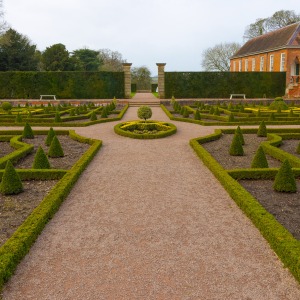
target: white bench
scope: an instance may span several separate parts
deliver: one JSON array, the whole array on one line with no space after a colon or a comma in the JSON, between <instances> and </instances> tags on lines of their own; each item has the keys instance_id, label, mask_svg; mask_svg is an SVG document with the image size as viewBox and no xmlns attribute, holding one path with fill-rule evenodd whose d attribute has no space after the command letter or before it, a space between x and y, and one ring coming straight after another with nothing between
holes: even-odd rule
<instances>
[{"instance_id":1,"label":"white bench","mask_svg":"<svg viewBox=\"0 0 300 300\"><path fill-rule=\"evenodd\" d=\"M40 100L44 99L42 98L45 97L53 97L54 100L56 100L56 95L40 95Z\"/></svg>"},{"instance_id":2,"label":"white bench","mask_svg":"<svg viewBox=\"0 0 300 300\"><path fill-rule=\"evenodd\" d=\"M242 98L246 99L246 95L244 94L230 94L230 99L232 99L234 97L244 97Z\"/></svg>"}]
</instances>

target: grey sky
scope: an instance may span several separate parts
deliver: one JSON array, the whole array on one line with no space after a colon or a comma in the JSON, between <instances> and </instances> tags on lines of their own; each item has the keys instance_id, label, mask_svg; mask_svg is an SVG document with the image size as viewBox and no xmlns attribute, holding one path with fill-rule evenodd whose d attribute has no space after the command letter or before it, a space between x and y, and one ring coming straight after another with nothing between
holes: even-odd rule
<instances>
[{"instance_id":1,"label":"grey sky","mask_svg":"<svg viewBox=\"0 0 300 300\"><path fill-rule=\"evenodd\" d=\"M35 45L42 51L47 47L57 43L65 44L69 51L85 47L96 50L106 48L120 52L127 61L133 63L134 67L145 65L150 69L153 75L157 74L156 62L167 62L166 71L201 71L202 52L206 49L219 43L230 42L243 43L243 36L246 26L254 22L258 18L268 17L278 10L294 10L296 14L300 12L300 0L254 0L250 1L234 0L155 0L149 1L135 0L27 0L3 0L5 19L11 27L28 36Z\"/></svg>"}]
</instances>

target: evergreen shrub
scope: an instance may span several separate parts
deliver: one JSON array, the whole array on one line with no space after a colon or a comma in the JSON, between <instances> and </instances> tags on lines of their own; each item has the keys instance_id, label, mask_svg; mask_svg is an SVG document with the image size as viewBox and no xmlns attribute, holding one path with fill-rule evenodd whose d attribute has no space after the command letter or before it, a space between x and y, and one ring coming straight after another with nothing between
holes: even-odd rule
<instances>
[{"instance_id":1,"label":"evergreen shrub","mask_svg":"<svg viewBox=\"0 0 300 300\"><path fill-rule=\"evenodd\" d=\"M0 185L0 192L4 195L20 194L23 190L23 185L19 176L10 160L8 160L4 171Z\"/></svg>"},{"instance_id":2,"label":"evergreen shrub","mask_svg":"<svg viewBox=\"0 0 300 300\"><path fill-rule=\"evenodd\" d=\"M259 126L257 133L257 136L262 137L266 137L267 135L267 129L264 121L262 121Z\"/></svg>"},{"instance_id":3,"label":"evergreen shrub","mask_svg":"<svg viewBox=\"0 0 300 300\"><path fill-rule=\"evenodd\" d=\"M230 144L229 154L233 156L243 156L244 154L244 152L240 137L239 135L235 133L233 138L232 141L231 146Z\"/></svg>"},{"instance_id":4,"label":"evergreen shrub","mask_svg":"<svg viewBox=\"0 0 300 300\"><path fill-rule=\"evenodd\" d=\"M255 155L253 159L251 164L251 168L268 168L268 162L264 151L262 146L259 146L258 150L257 150Z\"/></svg>"},{"instance_id":5,"label":"evergreen shrub","mask_svg":"<svg viewBox=\"0 0 300 300\"><path fill-rule=\"evenodd\" d=\"M291 166L287 158L283 163L276 176L274 182L273 187L275 191L280 192L287 192L292 193L297 192L297 187L295 178L293 174Z\"/></svg>"},{"instance_id":6,"label":"evergreen shrub","mask_svg":"<svg viewBox=\"0 0 300 300\"><path fill-rule=\"evenodd\" d=\"M52 158L64 157L64 152L60 143L59 140L56 135L55 135L52 140L51 144L48 151L48 156Z\"/></svg>"},{"instance_id":7,"label":"evergreen shrub","mask_svg":"<svg viewBox=\"0 0 300 300\"><path fill-rule=\"evenodd\" d=\"M40 145L35 155L32 169L50 169L50 164L48 159L42 147Z\"/></svg>"},{"instance_id":8,"label":"evergreen shrub","mask_svg":"<svg viewBox=\"0 0 300 300\"><path fill-rule=\"evenodd\" d=\"M34 138L34 134L32 129L30 125L28 125L30 124L26 122L23 130L22 137L25 138L32 139Z\"/></svg>"}]
</instances>

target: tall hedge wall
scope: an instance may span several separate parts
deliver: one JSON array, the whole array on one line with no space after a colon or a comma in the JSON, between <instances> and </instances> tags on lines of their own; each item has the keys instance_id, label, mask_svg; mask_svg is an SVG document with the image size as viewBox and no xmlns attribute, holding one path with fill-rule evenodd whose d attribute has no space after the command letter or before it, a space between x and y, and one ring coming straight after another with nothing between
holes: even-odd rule
<instances>
[{"instance_id":1,"label":"tall hedge wall","mask_svg":"<svg viewBox=\"0 0 300 300\"><path fill-rule=\"evenodd\" d=\"M260 98L265 97L270 98L272 97L283 96L285 93L286 72L165 72L165 97L170 99L173 95L176 98L229 98L230 94L246 94L246 98Z\"/></svg>"},{"instance_id":2,"label":"tall hedge wall","mask_svg":"<svg viewBox=\"0 0 300 300\"><path fill-rule=\"evenodd\" d=\"M5 99L15 98L16 99L38 99L42 95L56 95L58 99L82 99L86 98L93 99L107 99L115 97L118 98L124 98L124 72L23 72L17 71L15 72L0 72L0 98Z\"/></svg>"}]
</instances>

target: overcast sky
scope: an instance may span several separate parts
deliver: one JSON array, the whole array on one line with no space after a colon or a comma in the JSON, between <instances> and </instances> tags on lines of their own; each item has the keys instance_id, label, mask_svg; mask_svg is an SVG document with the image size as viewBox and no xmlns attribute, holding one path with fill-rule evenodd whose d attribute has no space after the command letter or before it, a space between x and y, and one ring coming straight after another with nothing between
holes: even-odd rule
<instances>
[{"instance_id":1,"label":"overcast sky","mask_svg":"<svg viewBox=\"0 0 300 300\"><path fill-rule=\"evenodd\" d=\"M136 67L146 65L155 76L157 72L156 62L162 62L167 63L165 71L200 71L203 51L220 43L231 42L243 43L243 36L246 26L254 22L258 18L268 17L278 10L293 10L300 14L300 0L294 0L174 0L153 0L149 1L137 0L3 0L4 18L12 28L25 35L42 51L47 47L57 43L63 43L69 51L85 47L94 50L106 48L120 52L125 59Z\"/></svg>"}]
</instances>

